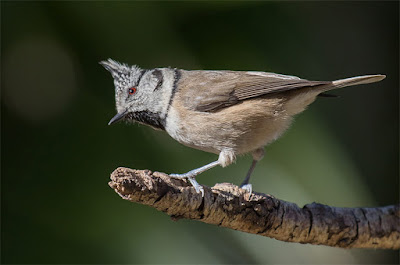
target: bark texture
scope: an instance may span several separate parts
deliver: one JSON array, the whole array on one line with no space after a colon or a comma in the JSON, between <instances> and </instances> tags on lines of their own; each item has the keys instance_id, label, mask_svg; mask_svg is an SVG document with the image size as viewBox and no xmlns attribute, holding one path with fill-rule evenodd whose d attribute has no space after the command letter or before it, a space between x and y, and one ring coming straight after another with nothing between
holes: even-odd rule
<instances>
[{"instance_id":1,"label":"bark texture","mask_svg":"<svg viewBox=\"0 0 400 265\"><path fill-rule=\"evenodd\" d=\"M145 170L137 170L126 168L117 168L111 175L111 180L109 184L122 198L130 201L148 205L166 213L176 219L184 218L196 220L245 232L269 237L288 242L293 242L332 246L343 248L367 248L400 249L400 205L372 208L343 208L333 207L316 203L307 204L302 209L293 203L277 199L270 195L255 192L251 194L230 183L217 184L213 187L203 186L205 193L204 197L197 193L191 185L181 180L170 178L167 174Z\"/></svg>"}]
</instances>

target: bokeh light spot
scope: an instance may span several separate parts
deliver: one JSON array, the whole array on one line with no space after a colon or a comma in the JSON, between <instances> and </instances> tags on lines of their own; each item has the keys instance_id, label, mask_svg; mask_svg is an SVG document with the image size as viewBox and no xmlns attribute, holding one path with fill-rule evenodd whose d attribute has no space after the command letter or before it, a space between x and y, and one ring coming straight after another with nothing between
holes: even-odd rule
<instances>
[{"instance_id":1,"label":"bokeh light spot","mask_svg":"<svg viewBox=\"0 0 400 265\"><path fill-rule=\"evenodd\" d=\"M4 83L3 98L5 105L23 119L35 123L37 123L52 119L63 113L66 109L77 90L77 82L76 73L72 57L66 49L56 41L51 39L37 38L25 39L14 45L9 50L5 52L3 78Z\"/></svg>"}]
</instances>

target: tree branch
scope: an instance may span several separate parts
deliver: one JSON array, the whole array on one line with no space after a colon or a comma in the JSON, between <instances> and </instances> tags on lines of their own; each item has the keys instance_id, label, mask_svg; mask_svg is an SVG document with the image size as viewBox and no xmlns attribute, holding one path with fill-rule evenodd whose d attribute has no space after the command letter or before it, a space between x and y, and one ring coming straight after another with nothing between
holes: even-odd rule
<instances>
[{"instance_id":1,"label":"tree branch","mask_svg":"<svg viewBox=\"0 0 400 265\"><path fill-rule=\"evenodd\" d=\"M203 199L191 185L181 180L170 178L167 174L145 170L135 170L127 168L117 168L111 175L110 186L124 199L153 207L168 214L175 219L185 218L196 220L254 234L270 237L283 241L332 246L344 248L367 248L400 249L400 205L396 205L374 208L343 208L333 207L316 203L307 204L303 208L299 208L296 204L277 199L270 195L254 192L250 194L236 186L228 183L217 184L212 188L204 186L205 195Z\"/></svg>"}]
</instances>

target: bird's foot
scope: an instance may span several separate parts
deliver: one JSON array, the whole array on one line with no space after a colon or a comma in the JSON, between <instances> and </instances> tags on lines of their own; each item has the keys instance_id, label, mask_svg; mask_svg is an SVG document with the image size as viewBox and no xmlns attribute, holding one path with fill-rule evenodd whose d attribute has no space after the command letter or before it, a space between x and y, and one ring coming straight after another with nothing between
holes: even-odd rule
<instances>
[{"instance_id":1,"label":"bird's foot","mask_svg":"<svg viewBox=\"0 0 400 265\"><path fill-rule=\"evenodd\" d=\"M183 174L170 174L169 176L173 178L182 179L188 179L192 185L195 189L197 193L201 193L203 198L204 196L204 188L197 182L195 178L197 174L195 173L198 173L193 171L195 170L193 170Z\"/></svg>"},{"instance_id":2,"label":"bird's foot","mask_svg":"<svg viewBox=\"0 0 400 265\"><path fill-rule=\"evenodd\" d=\"M239 187L245 190L249 193L252 194L252 184L245 184L243 185L242 185Z\"/></svg>"}]
</instances>

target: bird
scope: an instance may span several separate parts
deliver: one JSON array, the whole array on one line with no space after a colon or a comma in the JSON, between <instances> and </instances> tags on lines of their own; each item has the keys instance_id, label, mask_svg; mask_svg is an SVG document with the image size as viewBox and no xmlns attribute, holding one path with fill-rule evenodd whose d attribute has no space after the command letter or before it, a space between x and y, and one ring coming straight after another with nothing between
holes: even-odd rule
<instances>
[{"instance_id":1,"label":"bird","mask_svg":"<svg viewBox=\"0 0 400 265\"><path fill-rule=\"evenodd\" d=\"M112 59L99 62L112 75L115 88L115 99L117 114L107 123L110 125L122 120L146 125L158 130L162 130L168 133L173 139L186 146L218 155L218 159L212 162L183 174L169 174L171 178L187 179L193 186L196 192L204 196L204 189L196 180L197 175L216 166L226 167L236 161L236 156L251 153L253 162L240 186L252 194L252 187L249 180L257 164L264 156L264 147L278 139L290 126L295 116L303 111L319 96L333 96L325 92L335 89L350 86L373 83L383 80L386 76L379 74L358 76L332 81L311 81L294 76L260 71L202 70L187 70L168 67L164 68L144 69L137 66L118 62Z\"/></svg>"}]
</instances>

